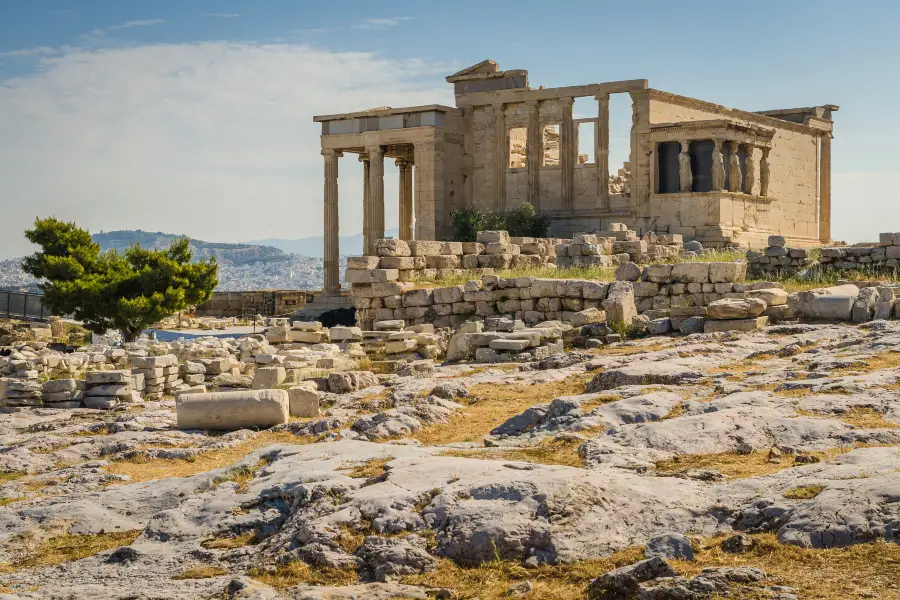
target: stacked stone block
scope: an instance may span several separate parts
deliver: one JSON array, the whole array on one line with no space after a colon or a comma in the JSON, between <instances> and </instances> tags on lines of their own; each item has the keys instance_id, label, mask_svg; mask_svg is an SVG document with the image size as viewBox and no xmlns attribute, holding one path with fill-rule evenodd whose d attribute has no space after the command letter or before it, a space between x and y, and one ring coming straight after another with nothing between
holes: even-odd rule
<instances>
[{"instance_id":1,"label":"stacked stone block","mask_svg":"<svg viewBox=\"0 0 900 600\"><path fill-rule=\"evenodd\" d=\"M124 402L131 402L135 400L133 393L133 380L131 371L124 370L98 371L91 371L86 374L84 398L83 402L86 408L109 410Z\"/></svg>"},{"instance_id":2,"label":"stacked stone block","mask_svg":"<svg viewBox=\"0 0 900 600\"><path fill-rule=\"evenodd\" d=\"M526 327L522 321L504 318L488 318L484 322L476 321L465 323L451 339L446 357L449 361L472 360L479 363L524 362L546 358L563 351L563 336L565 331L573 329L570 325L559 322L546 322L534 327Z\"/></svg>"},{"instance_id":3,"label":"stacked stone block","mask_svg":"<svg viewBox=\"0 0 900 600\"><path fill-rule=\"evenodd\" d=\"M40 406L42 403L42 385L36 378L26 377L14 377L10 378L4 378L0 383L0 388L5 406L20 407L33 406Z\"/></svg>"},{"instance_id":4,"label":"stacked stone block","mask_svg":"<svg viewBox=\"0 0 900 600\"><path fill-rule=\"evenodd\" d=\"M617 266L626 262L644 263L678 256L684 253L683 239L680 234L661 234L650 232L641 237L621 223L610 223L606 231L595 233L585 233L575 234L570 242L559 244L556 249L558 267L579 266L597 266L604 267Z\"/></svg>"},{"instance_id":5,"label":"stacked stone block","mask_svg":"<svg viewBox=\"0 0 900 600\"><path fill-rule=\"evenodd\" d=\"M755 276L762 276L769 274L797 272L808 268L813 265L813 261L809 258L808 250L803 248L793 248L787 247L785 237L777 235L773 235L768 237L768 246L762 253L751 250L747 252L747 257L750 273Z\"/></svg>"},{"instance_id":6,"label":"stacked stone block","mask_svg":"<svg viewBox=\"0 0 900 600\"><path fill-rule=\"evenodd\" d=\"M51 380L44 383L42 387L42 393L43 405L50 408L77 408L81 406L84 397L85 381L83 380L70 378L66 379Z\"/></svg>"},{"instance_id":7,"label":"stacked stone block","mask_svg":"<svg viewBox=\"0 0 900 600\"><path fill-rule=\"evenodd\" d=\"M159 399L166 395L173 395L184 383L179 374L179 364L178 357L172 353L160 356L136 357L131 358L134 374L143 376L144 386L144 396L148 399Z\"/></svg>"},{"instance_id":8,"label":"stacked stone block","mask_svg":"<svg viewBox=\"0 0 900 600\"><path fill-rule=\"evenodd\" d=\"M403 320L394 319L373 322L374 331L362 331L363 339L362 347L367 354L378 356L385 355L388 359L395 360L401 359L416 360L420 358L436 358L443 354L446 343L447 332L436 332L434 324L423 324L407 326Z\"/></svg>"},{"instance_id":9,"label":"stacked stone block","mask_svg":"<svg viewBox=\"0 0 900 600\"><path fill-rule=\"evenodd\" d=\"M489 272L512 268L535 267L551 265L556 261L556 244L564 240L524 237L510 238L506 231L478 231L476 242L406 241L389 238L376 241L376 256L348 257L345 281L356 286L395 281L431 280L456 275L462 271Z\"/></svg>"}]
</instances>

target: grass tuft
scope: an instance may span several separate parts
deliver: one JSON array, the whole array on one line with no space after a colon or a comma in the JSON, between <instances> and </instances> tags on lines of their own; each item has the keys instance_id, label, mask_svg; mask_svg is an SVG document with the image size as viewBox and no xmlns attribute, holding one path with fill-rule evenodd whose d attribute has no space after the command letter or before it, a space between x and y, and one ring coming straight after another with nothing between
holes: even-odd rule
<instances>
[{"instance_id":1,"label":"grass tuft","mask_svg":"<svg viewBox=\"0 0 900 600\"><path fill-rule=\"evenodd\" d=\"M240 535L209 539L202 542L201 546L207 549L232 549L244 547L252 544L258 540L255 532L249 532Z\"/></svg>"},{"instance_id":2,"label":"grass tuft","mask_svg":"<svg viewBox=\"0 0 900 600\"><path fill-rule=\"evenodd\" d=\"M301 561L294 561L272 567L259 567L250 570L249 575L262 583L278 589L282 589L302 584L311 585L338 586L353 585L359 583L359 576L355 570L326 567L313 568Z\"/></svg>"},{"instance_id":3,"label":"grass tuft","mask_svg":"<svg viewBox=\"0 0 900 600\"><path fill-rule=\"evenodd\" d=\"M197 567L188 569L179 574L172 577L172 579L180 580L193 579L203 579L221 576L227 574L227 570L223 568L207 566L208 567Z\"/></svg>"},{"instance_id":4,"label":"grass tuft","mask_svg":"<svg viewBox=\"0 0 900 600\"><path fill-rule=\"evenodd\" d=\"M15 547L17 551L24 549L24 555L11 564L0 564L0 573L8 573L26 569L38 568L57 565L82 559L116 547L132 544L140 533L140 529L130 531L93 534L66 534L53 536L34 544L29 544L28 536L16 536L15 541Z\"/></svg>"},{"instance_id":5,"label":"grass tuft","mask_svg":"<svg viewBox=\"0 0 900 600\"><path fill-rule=\"evenodd\" d=\"M826 488L822 485L808 485L793 488L786 491L783 495L786 498L790 499L803 500L815 498L818 495Z\"/></svg>"}]
</instances>

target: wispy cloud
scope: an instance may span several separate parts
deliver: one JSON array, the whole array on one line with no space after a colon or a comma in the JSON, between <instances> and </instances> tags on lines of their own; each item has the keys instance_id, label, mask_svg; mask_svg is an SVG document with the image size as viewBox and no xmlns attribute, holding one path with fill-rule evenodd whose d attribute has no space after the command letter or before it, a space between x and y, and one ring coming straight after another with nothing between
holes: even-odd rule
<instances>
[{"instance_id":1,"label":"wispy cloud","mask_svg":"<svg viewBox=\"0 0 900 600\"><path fill-rule=\"evenodd\" d=\"M402 17L388 17L368 19L354 26L360 29L383 29L399 25L401 22L411 20L414 18L404 16Z\"/></svg>"},{"instance_id":2,"label":"wispy cloud","mask_svg":"<svg viewBox=\"0 0 900 600\"><path fill-rule=\"evenodd\" d=\"M21 235L37 215L55 215L96 231L128 228L185 233L200 239L241 240L273 237L292 238L322 235L322 165L319 124L312 122L312 115L346 112L384 105L452 104L452 90L441 77L454 70L421 60L395 60L360 52L334 52L299 44L266 44L227 42L183 44L147 44L116 47L61 49L56 55L43 57L43 66L30 75L0 82L0 163L3 173L3 217L0 221L0 257L19 256L34 251ZM361 231L362 165L349 154L340 163L340 222L343 233ZM385 198L398 197L396 170L391 160L385 164ZM251 206L284 218L242 219ZM397 202L387 202L387 227L397 223Z\"/></svg>"},{"instance_id":3,"label":"wispy cloud","mask_svg":"<svg viewBox=\"0 0 900 600\"><path fill-rule=\"evenodd\" d=\"M42 46L40 47L36 47L20 49L8 51L0 51L0 57L30 57L51 55L56 54L56 50L49 47Z\"/></svg>"},{"instance_id":4,"label":"wispy cloud","mask_svg":"<svg viewBox=\"0 0 900 600\"><path fill-rule=\"evenodd\" d=\"M153 18L155 19L148 19L128 21L108 28L109 31L115 31L124 29L128 29L136 27L140 27L156 25L165 23L164 19Z\"/></svg>"},{"instance_id":5,"label":"wispy cloud","mask_svg":"<svg viewBox=\"0 0 900 600\"><path fill-rule=\"evenodd\" d=\"M207 17L228 18L236 18L241 15L237 13L207 13L203 15Z\"/></svg>"}]
</instances>

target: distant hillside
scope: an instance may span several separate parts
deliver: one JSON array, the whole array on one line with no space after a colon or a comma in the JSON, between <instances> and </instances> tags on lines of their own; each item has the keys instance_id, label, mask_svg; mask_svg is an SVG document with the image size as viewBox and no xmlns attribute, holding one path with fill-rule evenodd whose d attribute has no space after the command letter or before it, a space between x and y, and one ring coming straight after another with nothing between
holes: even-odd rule
<instances>
[{"instance_id":1,"label":"distant hillside","mask_svg":"<svg viewBox=\"0 0 900 600\"><path fill-rule=\"evenodd\" d=\"M200 240L191 239L190 243L195 259L215 257L220 264L231 265L243 265L261 262L277 262L289 260L288 256L281 250L270 245L261 245L249 243L232 244L207 242ZM159 232L147 232L140 230L121 230L94 234L92 238L104 251L113 249L121 253L133 244L138 244L145 248L162 249L184 236Z\"/></svg>"},{"instance_id":2,"label":"distant hillside","mask_svg":"<svg viewBox=\"0 0 900 600\"><path fill-rule=\"evenodd\" d=\"M248 244L260 244L277 248L287 253L320 258L324 256L324 236L297 239L281 239L275 238L252 241ZM357 256L362 254L363 236L360 232L359 234L339 238L340 255ZM399 232L398 227L384 232L387 237L398 237Z\"/></svg>"}]
</instances>

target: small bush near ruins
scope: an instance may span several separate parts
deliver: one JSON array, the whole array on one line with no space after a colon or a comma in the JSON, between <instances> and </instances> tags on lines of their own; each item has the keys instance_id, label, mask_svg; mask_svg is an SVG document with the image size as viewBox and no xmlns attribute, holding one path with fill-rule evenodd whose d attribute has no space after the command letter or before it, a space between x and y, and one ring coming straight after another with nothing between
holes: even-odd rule
<instances>
[{"instance_id":1,"label":"small bush near ruins","mask_svg":"<svg viewBox=\"0 0 900 600\"><path fill-rule=\"evenodd\" d=\"M193 263L188 239L184 238L175 242L166 250L149 250L134 245L121 254L111 251L102 253L88 232L76 226L51 217L36 220L34 228L25 232L26 239L40 246L42 250L23 260L23 269L29 274L45 280L40 286L44 293L44 304L56 314L69 315L82 322L88 330L101 334L110 329L121 329L126 341L133 340L146 327L192 305L206 301L217 284L218 267L214 259Z\"/></svg>"},{"instance_id":2,"label":"small bush near ruins","mask_svg":"<svg viewBox=\"0 0 900 600\"><path fill-rule=\"evenodd\" d=\"M532 204L525 202L508 211L495 212L477 208L463 209L453 212L454 226L454 241L475 242L478 231L499 230L507 230L510 236L529 237L547 237L551 220L547 217L538 213Z\"/></svg>"}]
</instances>

